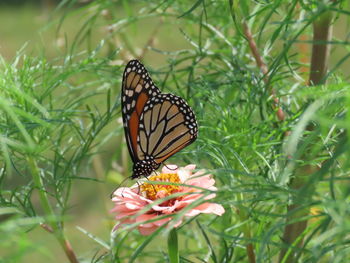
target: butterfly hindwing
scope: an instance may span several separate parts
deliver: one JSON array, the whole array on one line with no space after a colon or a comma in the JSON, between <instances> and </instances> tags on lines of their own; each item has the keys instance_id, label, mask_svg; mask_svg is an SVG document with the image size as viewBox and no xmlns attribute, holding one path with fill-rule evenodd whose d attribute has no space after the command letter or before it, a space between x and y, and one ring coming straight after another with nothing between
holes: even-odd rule
<instances>
[{"instance_id":1,"label":"butterfly hindwing","mask_svg":"<svg viewBox=\"0 0 350 263\"><path fill-rule=\"evenodd\" d=\"M139 146L137 155L142 159L146 156L150 156L159 164L163 162L172 155L185 147L195 140L197 135L197 125L193 111L182 98L171 94L158 94L158 95L150 99L145 106L140 122L140 131L138 141Z\"/></svg>"}]
</instances>

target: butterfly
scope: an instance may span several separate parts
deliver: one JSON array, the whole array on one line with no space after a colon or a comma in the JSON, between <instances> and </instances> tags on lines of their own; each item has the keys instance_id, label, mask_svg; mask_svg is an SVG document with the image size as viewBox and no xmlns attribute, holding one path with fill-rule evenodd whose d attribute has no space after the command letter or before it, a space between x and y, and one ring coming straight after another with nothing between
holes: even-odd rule
<instances>
[{"instance_id":1,"label":"butterfly","mask_svg":"<svg viewBox=\"0 0 350 263\"><path fill-rule=\"evenodd\" d=\"M181 97L171 94L163 94L155 85L144 66L137 60L130 60L126 66L123 75L121 98L122 116L127 146L133 163L133 170L131 178L147 177L160 166L163 162L176 153L196 140L198 133L198 129L195 115L193 111Z\"/></svg>"}]
</instances>

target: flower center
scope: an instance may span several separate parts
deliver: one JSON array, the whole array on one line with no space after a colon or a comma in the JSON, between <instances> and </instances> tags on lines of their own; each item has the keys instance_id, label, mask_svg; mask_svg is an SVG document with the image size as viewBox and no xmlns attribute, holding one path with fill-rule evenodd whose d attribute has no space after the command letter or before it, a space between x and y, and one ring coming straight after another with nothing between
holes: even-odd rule
<instances>
[{"instance_id":1,"label":"flower center","mask_svg":"<svg viewBox=\"0 0 350 263\"><path fill-rule=\"evenodd\" d=\"M160 198L162 198L177 192L180 190L180 186L172 185L166 185L150 184L146 182L145 182L139 187L141 187L141 191L145 194L148 199L153 200ZM168 182L175 183L181 183L180 180L179 176L177 174L161 173L162 174L151 176L148 181Z\"/></svg>"}]
</instances>

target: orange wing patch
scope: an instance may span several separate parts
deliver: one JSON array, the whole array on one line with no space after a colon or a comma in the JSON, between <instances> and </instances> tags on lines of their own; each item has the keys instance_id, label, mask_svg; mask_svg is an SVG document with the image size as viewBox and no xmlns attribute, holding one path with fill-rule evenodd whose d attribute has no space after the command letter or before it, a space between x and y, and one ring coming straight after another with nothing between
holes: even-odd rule
<instances>
[{"instance_id":1,"label":"orange wing patch","mask_svg":"<svg viewBox=\"0 0 350 263\"><path fill-rule=\"evenodd\" d=\"M140 116L146 103L148 99L148 97L145 93L141 93L137 100L136 106L136 110L131 114L128 127L129 125L130 132L131 142L134 153L137 153L137 140L139 129Z\"/></svg>"},{"instance_id":2,"label":"orange wing patch","mask_svg":"<svg viewBox=\"0 0 350 263\"><path fill-rule=\"evenodd\" d=\"M129 123L130 134L133 151L136 153L137 151L137 140L139 124L139 118L136 112L133 112L130 118Z\"/></svg>"},{"instance_id":3,"label":"orange wing patch","mask_svg":"<svg viewBox=\"0 0 350 263\"><path fill-rule=\"evenodd\" d=\"M136 106L136 111L138 115L139 116L140 116L147 101L149 97L148 96L146 93L141 93L138 98Z\"/></svg>"}]
</instances>

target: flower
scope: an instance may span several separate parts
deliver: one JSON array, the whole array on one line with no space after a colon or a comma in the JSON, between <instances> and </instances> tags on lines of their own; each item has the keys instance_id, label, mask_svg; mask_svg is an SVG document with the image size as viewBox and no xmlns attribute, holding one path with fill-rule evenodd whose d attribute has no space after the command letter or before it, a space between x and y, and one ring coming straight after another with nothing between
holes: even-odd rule
<instances>
[{"instance_id":1,"label":"flower","mask_svg":"<svg viewBox=\"0 0 350 263\"><path fill-rule=\"evenodd\" d=\"M204 197L204 195L199 188L189 187L193 186L215 191L215 180L211 178L211 175L205 174L202 170L193 174L192 172L195 168L195 165L188 165L183 168L178 168L174 165L169 165L162 168L162 173L157 175L153 175L148 178L149 181L171 182L172 183L186 184L187 186L170 185L160 184L151 184L146 180L139 185L135 185L130 188L126 187L118 188L113 194L112 200L115 204L111 212L116 214L115 219L120 222L115 228L116 229L120 227L124 224L140 223L138 226L139 232L143 235L148 235L152 233L164 224L168 224L174 217L168 217L157 220L156 219L165 215L175 214L197 200L203 198L207 200L214 198L216 194L210 194ZM222 215L225 211L221 205L215 203L205 202L195 207L191 208L183 214L184 216L191 217L195 216L201 213L210 213L218 215ZM172 198L161 203L154 201L176 193L183 193L183 195ZM175 228L181 225L183 218L177 220L179 221L173 222ZM147 206L151 208L143 214L139 212ZM145 222L152 219L155 221L149 222Z\"/></svg>"}]
</instances>

